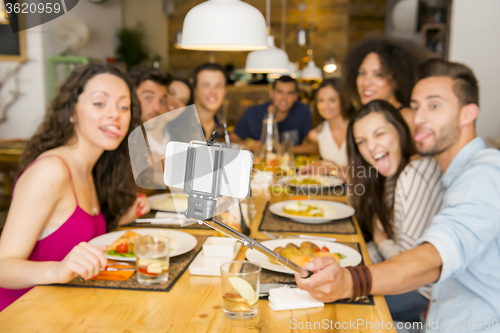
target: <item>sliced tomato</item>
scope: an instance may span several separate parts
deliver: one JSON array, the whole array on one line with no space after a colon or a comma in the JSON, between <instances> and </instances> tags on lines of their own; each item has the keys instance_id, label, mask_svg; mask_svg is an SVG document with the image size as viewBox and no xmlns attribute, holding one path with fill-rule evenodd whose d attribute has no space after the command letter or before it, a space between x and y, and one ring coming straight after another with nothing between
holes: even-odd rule
<instances>
[{"instance_id":1,"label":"sliced tomato","mask_svg":"<svg viewBox=\"0 0 500 333\"><path fill-rule=\"evenodd\" d=\"M155 273L149 273L147 270L147 265L146 268L139 267L138 270L140 272L144 274L150 275L152 276L156 276L159 274Z\"/></svg>"},{"instance_id":2,"label":"sliced tomato","mask_svg":"<svg viewBox=\"0 0 500 333\"><path fill-rule=\"evenodd\" d=\"M324 246L323 246L321 250L321 251L326 252L330 252L328 248Z\"/></svg>"},{"instance_id":3,"label":"sliced tomato","mask_svg":"<svg viewBox=\"0 0 500 333\"><path fill-rule=\"evenodd\" d=\"M128 243L122 243L124 244L119 244L116 249L116 253L127 253L129 252L129 248Z\"/></svg>"}]
</instances>

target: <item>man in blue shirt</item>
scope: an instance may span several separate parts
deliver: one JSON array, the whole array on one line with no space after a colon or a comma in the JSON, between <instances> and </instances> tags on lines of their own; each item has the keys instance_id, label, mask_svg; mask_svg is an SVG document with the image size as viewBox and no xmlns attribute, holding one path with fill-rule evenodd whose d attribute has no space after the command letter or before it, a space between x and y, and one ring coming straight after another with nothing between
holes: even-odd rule
<instances>
[{"instance_id":1,"label":"man in blue shirt","mask_svg":"<svg viewBox=\"0 0 500 333\"><path fill-rule=\"evenodd\" d=\"M367 294L384 295L406 293L426 284L435 283L425 326L426 332L474 332L481 331L500 332L500 151L486 148L483 139L476 137L475 122L479 112L479 91L477 81L472 71L463 65L434 58L422 65L422 79L415 85L412 95L411 107L414 111L416 130L414 137L419 155L435 156L444 173L441 182L444 199L440 212L434 217L432 224L418 241L418 246L382 263L367 267L342 268L333 260L325 258L317 259L305 267L315 272L310 279L295 278L299 287L309 291L313 297L325 301L362 296Z\"/></svg>"},{"instance_id":2,"label":"man in blue shirt","mask_svg":"<svg viewBox=\"0 0 500 333\"><path fill-rule=\"evenodd\" d=\"M280 134L291 130L294 134L295 140L295 145L300 145L311 129L312 123L312 116L309 107L305 104L297 101L299 94L297 81L289 76L282 76L274 82L270 91L271 102L253 106L247 109L236 125L231 135L231 141L235 143L241 143L252 140L259 141L261 138L263 120L269 113L273 113L277 119L278 131ZM249 144L250 148L254 151L258 148L257 144Z\"/></svg>"}]
</instances>

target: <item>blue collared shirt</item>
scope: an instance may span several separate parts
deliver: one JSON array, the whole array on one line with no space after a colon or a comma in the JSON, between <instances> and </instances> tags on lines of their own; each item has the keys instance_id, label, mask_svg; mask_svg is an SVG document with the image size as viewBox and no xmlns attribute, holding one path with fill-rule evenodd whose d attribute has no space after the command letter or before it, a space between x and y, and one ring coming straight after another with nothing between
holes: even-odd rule
<instances>
[{"instance_id":1,"label":"blue collared shirt","mask_svg":"<svg viewBox=\"0 0 500 333\"><path fill-rule=\"evenodd\" d=\"M439 253L443 262L440 278L433 286L433 292L426 324L426 332L477 332L489 327L488 332L500 332L500 151L493 149L486 149L484 141L480 138L475 138L464 147L452 161L442 178L441 183L444 199L440 212L434 218L431 225L419 240L418 244L427 242L433 245Z\"/></svg>"},{"instance_id":2,"label":"blue collared shirt","mask_svg":"<svg viewBox=\"0 0 500 333\"><path fill-rule=\"evenodd\" d=\"M290 110L286 118L277 123L278 131L280 133L291 131L296 133L296 138L295 145L300 145L307 136L312 127L312 115L308 105L301 102L296 102ZM233 131L239 138L244 139L250 138L254 140L260 140L263 123L263 119L268 115L268 108L271 102L252 106L247 109L236 125Z\"/></svg>"}]
</instances>

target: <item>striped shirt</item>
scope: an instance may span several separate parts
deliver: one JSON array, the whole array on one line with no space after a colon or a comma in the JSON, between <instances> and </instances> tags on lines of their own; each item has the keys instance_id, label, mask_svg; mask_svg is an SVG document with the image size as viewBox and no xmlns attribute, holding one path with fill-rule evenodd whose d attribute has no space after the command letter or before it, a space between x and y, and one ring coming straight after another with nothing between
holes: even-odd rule
<instances>
[{"instance_id":1,"label":"striped shirt","mask_svg":"<svg viewBox=\"0 0 500 333\"><path fill-rule=\"evenodd\" d=\"M393 227L394 233L393 238L382 242L377 246L370 244L370 255L374 263L389 259L397 255L402 252L412 249L425 230L430 226L433 218L438 212L441 206L443 198L439 183L442 175L442 172L435 158L425 157L413 161L408 164L398 177L394 194L394 202ZM418 289L418 292L428 299L431 297L431 286L425 286Z\"/></svg>"}]
</instances>

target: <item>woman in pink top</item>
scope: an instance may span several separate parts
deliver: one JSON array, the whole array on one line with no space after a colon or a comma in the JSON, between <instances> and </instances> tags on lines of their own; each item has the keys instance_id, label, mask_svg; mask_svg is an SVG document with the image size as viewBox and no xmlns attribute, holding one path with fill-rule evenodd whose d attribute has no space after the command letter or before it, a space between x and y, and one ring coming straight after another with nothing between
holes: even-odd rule
<instances>
[{"instance_id":1,"label":"woman in pink top","mask_svg":"<svg viewBox=\"0 0 500 333\"><path fill-rule=\"evenodd\" d=\"M106 264L105 247L98 248L88 245L88 241L114 227L130 222L150 209L145 197L138 195L131 170L126 137L139 123L140 110L131 106L131 89L125 76L118 70L103 65L91 64L76 69L62 86L57 97L53 100L45 119L26 147L21 164L22 173L16 185L11 205L0 241L0 312L35 285L40 284L65 283L79 275L86 279L93 278Z\"/></svg>"}]
</instances>

